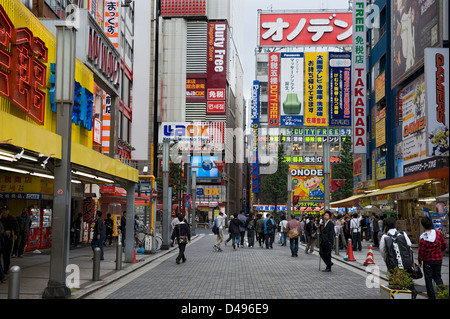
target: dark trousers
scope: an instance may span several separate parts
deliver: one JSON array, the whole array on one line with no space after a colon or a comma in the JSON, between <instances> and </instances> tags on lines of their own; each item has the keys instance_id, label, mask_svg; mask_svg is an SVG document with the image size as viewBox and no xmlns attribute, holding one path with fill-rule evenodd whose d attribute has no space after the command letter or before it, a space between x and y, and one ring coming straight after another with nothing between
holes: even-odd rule
<instances>
[{"instance_id":1,"label":"dark trousers","mask_svg":"<svg viewBox=\"0 0 450 319\"><path fill-rule=\"evenodd\" d=\"M240 234L240 245L243 246L244 246L244 243L245 231L241 231Z\"/></svg>"},{"instance_id":2,"label":"dark trousers","mask_svg":"<svg viewBox=\"0 0 450 319\"><path fill-rule=\"evenodd\" d=\"M291 254L293 255L297 255L298 253L299 241L299 237L295 237L290 239L290 246Z\"/></svg>"},{"instance_id":3,"label":"dark trousers","mask_svg":"<svg viewBox=\"0 0 450 319\"><path fill-rule=\"evenodd\" d=\"M4 273L7 274L9 270L10 266L10 260L13 243L13 240L11 236L5 236L4 239L2 255L3 253L3 261Z\"/></svg>"},{"instance_id":4,"label":"dark trousers","mask_svg":"<svg viewBox=\"0 0 450 319\"><path fill-rule=\"evenodd\" d=\"M104 260L103 242L104 242L105 238L103 238L97 239L95 235L94 236L93 240L92 238L91 247L93 251L94 251L96 247L99 247L100 249L100 259L103 260Z\"/></svg>"},{"instance_id":5,"label":"dark trousers","mask_svg":"<svg viewBox=\"0 0 450 319\"><path fill-rule=\"evenodd\" d=\"M442 262L443 261L430 263L425 261L423 263L423 269L427 293L429 299L434 299L436 298L434 289L432 281L434 280L437 286L442 285L443 285L443 281L441 277L441 272Z\"/></svg>"},{"instance_id":6,"label":"dark trousers","mask_svg":"<svg viewBox=\"0 0 450 319\"><path fill-rule=\"evenodd\" d=\"M374 247L379 247L378 235L378 231L374 231L372 232L373 236Z\"/></svg>"},{"instance_id":7,"label":"dark trousers","mask_svg":"<svg viewBox=\"0 0 450 319\"><path fill-rule=\"evenodd\" d=\"M13 251L13 255L15 255L19 256L23 255L25 246L26 246L28 235L27 237L28 232L26 231L22 232L22 231L18 233L17 240L15 240L14 245Z\"/></svg>"},{"instance_id":8,"label":"dark trousers","mask_svg":"<svg viewBox=\"0 0 450 319\"><path fill-rule=\"evenodd\" d=\"M319 253L326 266L327 269L331 269L331 260L332 244L325 243L321 243Z\"/></svg>"},{"instance_id":9,"label":"dark trousers","mask_svg":"<svg viewBox=\"0 0 450 319\"><path fill-rule=\"evenodd\" d=\"M186 244L180 244L178 245L179 251L179 253L176 259L176 262L180 262L181 259L184 262L186 259L184 252L185 253Z\"/></svg>"},{"instance_id":10,"label":"dark trousers","mask_svg":"<svg viewBox=\"0 0 450 319\"><path fill-rule=\"evenodd\" d=\"M265 236L263 232L259 233L258 234L258 241L260 246L262 247L263 244L265 240Z\"/></svg>"},{"instance_id":11,"label":"dark trousers","mask_svg":"<svg viewBox=\"0 0 450 319\"><path fill-rule=\"evenodd\" d=\"M359 232L354 232L352 235L352 248L355 252L357 250L361 251L362 250L361 241L361 233Z\"/></svg>"},{"instance_id":12,"label":"dark trousers","mask_svg":"<svg viewBox=\"0 0 450 319\"><path fill-rule=\"evenodd\" d=\"M265 234L265 242L266 248L273 248L273 244L275 236L275 234L276 233L273 232Z\"/></svg>"},{"instance_id":13,"label":"dark trousers","mask_svg":"<svg viewBox=\"0 0 450 319\"><path fill-rule=\"evenodd\" d=\"M255 231L256 230L247 230L248 246L250 247L254 247Z\"/></svg>"}]
</instances>

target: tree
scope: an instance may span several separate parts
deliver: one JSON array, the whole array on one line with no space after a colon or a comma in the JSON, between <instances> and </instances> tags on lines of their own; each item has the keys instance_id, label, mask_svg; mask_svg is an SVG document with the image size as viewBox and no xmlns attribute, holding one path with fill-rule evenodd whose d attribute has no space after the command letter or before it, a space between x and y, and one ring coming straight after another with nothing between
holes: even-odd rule
<instances>
[{"instance_id":1,"label":"tree","mask_svg":"<svg viewBox=\"0 0 450 319\"><path fill-rule=\"evenodd\" d=\"M278 145L277 162L277 170L274 174L266 175L262 181L262 190L264 194L265 203L267 200L268 204L275 205L274 215L278 214L277 213L277 204L286 204L287 202L288 191L287 190L287 178L289 171L289 166L285 160L285 154L283 142ZM282 140L281 136L279 140Z\"/></svg>"},{"instance_id":2,"label":"tree","mask_svg":"<svg viewBox=\"0 0 450 319\"><path fill-rule=\"evenodd\" d=\"M339 179L344 180L344 184L338 189L332 193L332 200L335 201L345 199L353 195L353 162L352 141L350 137L346 136L343 141L343 143L340 155L340 162L333 165L332 169L332 173L333 179Z\"/></svg>"}]
</instances>

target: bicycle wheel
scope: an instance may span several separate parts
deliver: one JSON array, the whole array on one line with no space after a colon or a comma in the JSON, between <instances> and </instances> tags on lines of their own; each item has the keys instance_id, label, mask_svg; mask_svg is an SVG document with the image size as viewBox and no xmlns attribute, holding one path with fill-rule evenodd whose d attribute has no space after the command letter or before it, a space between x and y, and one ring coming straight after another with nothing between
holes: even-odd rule
<instances>
[{"instance_id":1,"label":"bicycle wheel","mask_svg":"<svg viewBox=\"0 0 450 319\"><path fill-rule=\"evenodd\" d=\"M154 239L155 241L155 250L159 250L161 248L162 244L162 237L161 237L157 235L157 237L156 235Z\"/></svg>"}]
</instances>

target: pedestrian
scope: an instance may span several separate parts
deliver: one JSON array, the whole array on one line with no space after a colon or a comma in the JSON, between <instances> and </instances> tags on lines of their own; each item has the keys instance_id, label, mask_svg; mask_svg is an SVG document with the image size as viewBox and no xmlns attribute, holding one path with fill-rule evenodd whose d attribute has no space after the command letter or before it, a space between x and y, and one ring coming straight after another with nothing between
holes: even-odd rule
<instances>
[{"instance_id":1,"label":"pedestrian","mask_svg":"<svg viewBox=\"0 0 450 319\"><path fill-rule=\"evenodd\" d=\"M421 223L425 230L423 234L420 237L419 243L418 258L419 267L423 268L424 276L428 299L435 299L436 297L432 281L434 280L437 287L439 290L443 285L443 281L441 277L441 272L443 256L443 252L448 247L445 239L441 232L433 229L433 224L431 218L426 216L421 219Z\"/></svg>"},{"instance_id":2,"label":"pedestrian","mask_svg":"<svg viewBox=\"0 0 450 319\"><path fill-rule=\"evenodd\" d=\"M334 225L331 221L331 214L328 210L323 213L323 221L320 225L322 229L321 233L320 242L320 248L319 253L326 266L325 272L330 272L333 264L331 261L331 254L334 238Z\"/></svg>"},{"instance_id":3,"label":"pedestrian","mask_svg":"<svg viewBox=\"0 0 450 319\"><path fill-rule=\"evenodd\" d=\"M233 219L231 219L228 231L229 231L230 234L232 239L232 243L233 249L237 249L235 248L240 246L239 245L241 236L241 231L240 231L242 224L242 222L240 218L239 219L239 214L235 213Z\"/></svg>"},{"instance_id":4,"label":"pedestrian","mask_svg":"<svg viewBox=\"0 0 450 319\"><path fill-rule=\"evenodd\" d=\"M234 219L234 215L230 215L230 219L229 219L227 224L228 230L228 237L226 241L224 242L225 244L226 246L228 242L232 240L232 236L230 230L230 228L231 220Z\"/></svg>"},{"instance_id":5,"label":"pedestrian","mask_svg":"<svg viewBox=\"0 0 450 319\"><path fill-rule=\"evenodd\" d=\"M288 222L285 215L282 215L281 218L280 226L281 240L281 244L282 246L286 246L287 242L287 237L288 231L287 226ZM293 214L292 216L294 216Z\"/></svg>"},{"instance_id":6,"label":"pedestrian","mask_svg":"<svg viewBox=\"0 0 450 319\"><path fill-rule=\"evenodd\" d=\"M10 265L10 259L13 246L13 240L17 240L18 228L18 224L16 219L10 215L10 211L9 207L5 205L2 208L1 220L4 230L3 253L3 260L4 274L8 274L9 269Z\"/></svg>"},{"instance_id":7,"label":"pedestrian","mask_svg":"<svg viewBox=\"0 0 450 319\"><path fill-rule=\"evenodd\" d=\"M248 247L254 247L255 236L256 226L256 221L254 217L254 214L249 214L249 216L246 221L247 228L246 226L247 231Z\"/></svg>"},{"instance_id":8,"label":"pedestrian","mask_svg":"<svg viewBox=\"0 0 450 319\"><path fill-rule=\"evenodd\" d=\"M378 249L379 245L378 234L380 230L378 219L379 219L377 215L374 213L373 213L371 218L372 222L372 232L374 247L377 247Z\"/></svg>"},{"instance_id":9,"label":"pedestrian","mask_svg":"<svg viewBox=\"0 0 450 319\"><path fill-rule=\"evenodd\" d=\"M174 240L177 239L179 251L179 253L176 259L176 263L180 265L180 259L183 263L186 262L185 251L187 243L190 242L191 237L190 236L190 229L189 225L185 222L185 216L182 214L178 214L178 219L179 223L176 224L172 233L171 238L171 244L173 244Z\"/></svg>"},{"instance_id":10,"label":"pedestrian","mask_svg":"<svg viewBox=\"0 0 450 319\"><path fill-rule=\"evenodd\" d=\"M4 236L5 234L3 226L0 217L0 283L2 283L6 281L7 279L5 276L4 270L2 265L1 258L3 248ZM1 215L1 211L0 213Z\"/></svg>"},{"instance_id":11,"label":"pedestrian","mask_svg":"<svg viewBox=\"0 0 450 319\"><path fill-rule=\"evenodd\" d=\"M214 245L214 249L219 252L223 251L220 246L223 241L223 231L225 224L225 220L227 217L227 215L222 212L219 212L219 214L216 218L215 223L216 221L216 226L218 227L217 240L216 244Z\"/></svg>"},{"instance_id":12,"label":"pedestrian","mask_svg":"<svg viewBox=\"0 0 450 319\"><path fill-rule=\"evenodd\" d=\"M346 246L346 249L348 244L348 243L351 238L350 218L350 217L347 215L344 217L343 230Z\"/></svg>"},{"instance_id":13,"label":"pedestrian","mask_svg":"<svg viewBox=\"0 0 450 319\"><path fill-rule=\"evenodd\" d=\"M105 224L106 231L106 235L104 244L106 245L107 241L109 241L109 245L111 246L112 242L112 237L114 230L113 231L114 226L114 222L111 217L111 213L107 213L107 217L104 222Z\"/></svg>"},{"instance_id":14,"label":"pedestrian","mask_svg":"<svg viewBox=\"0 0 450 319\"><path fill-rule=\"evenodd\" d=\"M276 226L273 220L273 216L271 214L267 214L267 217L265 218L263 223L264 227L264 234L266 249L273 248L273 244L275 237L275 230Z\"/></svg>"},{"instance_id":15,"label":"pedestrian","mask_svg":"<svg viewBox=\"0 0 450 319\"><path fill-rule=\"evenodd\" d=\"M72 223L72 228L74 231L74 247L80 247L81 232L82 218L82 213L78 213L77 219Z\"/></svg>"},{"instance_id":16,"label":"pedestrian","mask_svg":"<svg viewBox=\"0 0 450 319\"><path fill-rule=\"evenodd\" d=\"M354 251L358 250L360 251L362 250L361 241L361 235L360 224L361 218L359 217L357 213L354 213L350 222L350 225L352 237L352 247Z\"/></svg>"},{"instance_id":17,"label":"pedestrian","mask_svg":"<svg viewBox=\"0 0 450 319\"><path fill-rule=\"evenodd\" d=\"M286 225L286 232L290 240L290 244L291 256L294 257L298 257L299 238L302 230L301 223L296 219L294 215L292 215L290 220Z\"/></svg>"},{"instance_id":18,"label":"pedestrian","mask_svg":"<svg viewBox=\"0 0 450 319\"><path fill-rule=\"evenodd\" d=\"M342 215L339 215L337 220L336 222L336 226L339 226L338 231L335 235L339 237L339 249L346 249L347 247L346 240L344 234L344 219Z\"/></svg>"},{"instance_id":19,"label":"pedestrian","mask_svg":"<svg viewBox=\"0 0 450 319\"><path fill-rule=\"evenodd\" d=\"M369 241L368 232L368 225L367 225L365 216L361 216L360 219L360 229L361 241Z\"/></svg>"},{"instance_id":20,"label":"pedestrian","mask_svg":"<svg viewBox=\"0 0 450 319\"><path fill-rule=\"evenodd\" d=\"M93 238L91 242L91 245L93 252L96 247L99 247L101 252L100 256L100 260L104 260L104 258L103 243L106 237L106 229L105 224L102 218L102 212L97 210L96 214L95 218L96 218L94 227Z\"/></svg>"},{"instance_id":21,"label":"pedestrian","mask_svg":"<svg viewBox=\"0 0 450 319\"><path fill-rule=\"evenodd\" d=\"M127 213L125 210L122 214L121 220L120 223L120 233L121 237L122 247L125 248L126 238L126 217Z\"/></svg>"},{"instance_id":22,"label":"pedestrian","mask_svg":"<svg viewBox=\"0 0 450 319\"><path fill-rule=\"evenodd\" d=\"M412 244L406 232L398 232L396 228L396 219L393 217L388 217L385 221L386 234L381 237L379 249L382 257L385 261L387 268L389 272L396 268L406 269L411 274L414 261L411 248ZM412 291L412 298L415 299L417 292L412 282L412 286L408 288Z\"/></svg>"},{"instance_id":23,"label":"pedestrian","mask_svg":"<svg viewBox=\"0 0 450 319\"><path fill-rule=\"evenodd\" d=\"M171 222L171 234L175 233L174 232L174 230L177 224L179 224L180 220L179 222L178 213L177 216L174 217ZM171 243L171 247L175 246L174 245L172 241Z\"/></svg>"},{"instance_id":24,"label":"pedestrian","mask_svg":"<svg viewBox=\"0 0 450 319\"><path fill-rule=\"evenodd\" d=\"M241 210L238 216L239 220L241 221L240 230L240 243L241 247L244 247L244 242L246 227L246 222L247 218L245 216L245 211L243 210Z\"/></svg>"},{"instance_id":25,"label":"pedestrian","mask_svg":"<svg viewBox=\"0 0 450 319\"><path fill-rule=\"evenodd\" d=\"M305 231L307 239L307 245L306 243L305 253L308 254L308 249L310 254L311 253L312 253L318 237L318 228L317 224L318 220L318 217L313 218L306 224Z\"/></svg>"},{"instance_id":26,"label":"pedestrian","mask_svg":"<svg viewBox=\"0 0 450 319\"><path fill-rule=\"evenodd\" d=\"M31 224L31 219L28 214L28 208L24 207L22 211L22 214L17 216L16 218L18 226L17 240L14 241L14 247L12 252L12 256L13 258L17 256L17 257L21 258L24 252L24 249L27 243L28 236L28 232L30 228Z\"/></svg>"},{"instance_id":27,"label":"pedestrian","mask_svg":"<svg viewBox=\"0 0 450 319\"><path fill-rule=\"evenodd\" d=\"M257 217L256 225L256 229L257 239L261 249L262 247L263 249L263 244L265 240L264 233L264 221L263 216L262 214L258 214Z\"/></svg>"}]
</instances>

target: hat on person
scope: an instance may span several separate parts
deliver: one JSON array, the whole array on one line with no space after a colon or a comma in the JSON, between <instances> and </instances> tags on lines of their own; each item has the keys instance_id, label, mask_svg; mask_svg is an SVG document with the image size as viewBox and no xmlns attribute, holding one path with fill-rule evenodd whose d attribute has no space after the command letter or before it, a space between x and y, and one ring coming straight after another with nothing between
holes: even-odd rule
<instances>
[{"instance_id":1,"label":"hat on person","mask_svg":"<svg viewBox=\"0 0 450 319\"><path fill-rule=\"evenodd\" d=\"M1 210L9 210L9 207L6 205L5 205L1 207Z\"/></svg>"}]
</instances>

